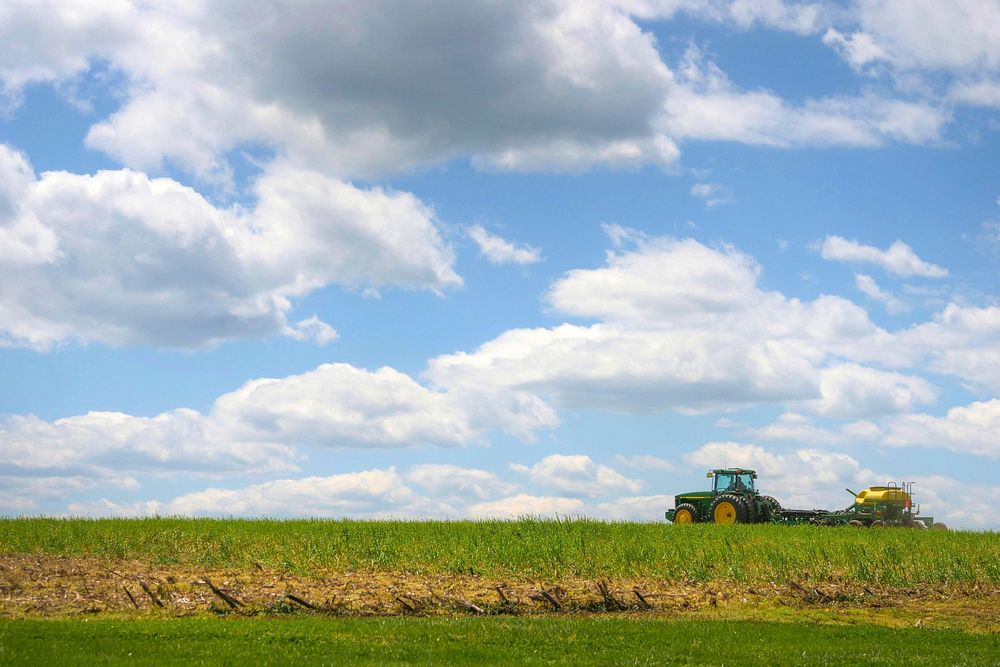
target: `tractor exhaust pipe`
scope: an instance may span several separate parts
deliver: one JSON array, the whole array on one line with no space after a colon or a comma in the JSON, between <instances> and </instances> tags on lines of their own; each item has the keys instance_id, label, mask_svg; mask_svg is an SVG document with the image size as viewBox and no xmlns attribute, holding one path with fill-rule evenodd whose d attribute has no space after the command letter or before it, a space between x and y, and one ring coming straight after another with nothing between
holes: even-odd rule
<instances>
[{"instance_id":1,"label":"tractor exhaust pipe","mask_svg":"<svg viewBox=\"0 0 1000 667\"><path fill-rule=\"evenodd\" d=\"M857 495L855 492L848 488L844 489L851 495L856 497Z\"/></svg>"}]
</instances>

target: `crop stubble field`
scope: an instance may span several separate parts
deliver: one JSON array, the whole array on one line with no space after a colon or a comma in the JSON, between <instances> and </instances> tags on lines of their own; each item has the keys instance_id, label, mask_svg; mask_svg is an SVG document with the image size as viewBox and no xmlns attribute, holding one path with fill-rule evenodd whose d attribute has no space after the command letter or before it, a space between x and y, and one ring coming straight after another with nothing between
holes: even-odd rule
<instances>
[{"instance_id":1,"label":"crop stubble field","mask_svg":"<svg viewBox=\"0 0 1000 667\"><path fill-rule=\"evenodd\" d=\"M546 520L459 522L204 520L158 518L135 520L0 519L0 619L0 661L32 643L51 647L85 626L87 638L107 635L110 652L122 627L134 634L191 633L205 641L219 627L227 638L247 632L245 624L273 624L279 635L351 636L384 649L372 661L433 662L433 657L372 638L388 623L395 639L424 633L463 640L474 663L476 642L490 644L498 623L515 624L519 635L547 638L559 633L585 638L614 624L617 633L647 632L651 637L632 646L637 652L661 645L665 656L712 659L699 641L666 644L650 639L682 631L681 638L700 636L705 627L775 638L760 650L788 650L787 662L810 662L796 651L838 627L876 659L905 634L909 643L945 641L968 664L1000 663L1000 536L994 533L767 526L668 525ZM567 664L599 655L582 640L565 644ZM549 651L505 655L509 661L554 662ZM833 641L812 655L821 663L839 650ZM496 662L503 654L484 651L482 660ZM260 656L281 657L265 642ZM798 642L781 639L794 627ZM921 653L933 665L935 651ZM584 651L573 660L572 645ZM256 645L237 641L244 651Z\"/></svg>"}]
</instances>

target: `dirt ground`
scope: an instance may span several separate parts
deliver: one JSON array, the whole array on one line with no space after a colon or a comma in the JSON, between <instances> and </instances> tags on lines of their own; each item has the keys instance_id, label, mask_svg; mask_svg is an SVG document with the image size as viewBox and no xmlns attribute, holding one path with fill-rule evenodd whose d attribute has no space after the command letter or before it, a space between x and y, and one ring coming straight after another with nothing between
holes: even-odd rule
<instances>
[{"instance_id":1,"label":"dirt ground","mask_svg":"<svg viewBox=\"0 0 1000 667\"><path fill-rule=\"evenodd\" d=\"M569 577L553 581L530 579L497 579L472 575L419 575L401 572L312 572L308 577L260 567L243 570L194 569L190 567L153 567L139 562L28 555L0 555L0 618L73 616L100 614L185 616L204 613L241 614L322 613L334 615L463 614L622 613L789 619L949 627L981 632L1000 632L1000 587L966 586L934 586L906 589L827 583L819 586L791 581L752 586L725 582L702 583L620 578L605 580Z\"/></svg>"}]
</instances>

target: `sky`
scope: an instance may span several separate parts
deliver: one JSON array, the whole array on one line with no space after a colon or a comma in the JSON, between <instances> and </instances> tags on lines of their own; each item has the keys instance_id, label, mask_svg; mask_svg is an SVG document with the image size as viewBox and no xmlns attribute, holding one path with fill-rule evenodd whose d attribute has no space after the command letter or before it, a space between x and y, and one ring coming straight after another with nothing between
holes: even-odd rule
<instances>
[{"instance_id":1,"label":"sky","mask_svg":"<svg viewBox=\"0 0 1000 667\"><path fill-rule=\"evenodd\" d=\"M923 514L966 529L1000 529L1000 114L1000 1L875 0L848 2L761 0L312 1L210 2L3 0L0 4L0 464L0 515L480 518L532 515L661 522L676 493L707 488L706 470L730 465L755 468L759 487L787 507L839 509L852 503L844 489L911 480Z\"/></svg>"}]
</instances>

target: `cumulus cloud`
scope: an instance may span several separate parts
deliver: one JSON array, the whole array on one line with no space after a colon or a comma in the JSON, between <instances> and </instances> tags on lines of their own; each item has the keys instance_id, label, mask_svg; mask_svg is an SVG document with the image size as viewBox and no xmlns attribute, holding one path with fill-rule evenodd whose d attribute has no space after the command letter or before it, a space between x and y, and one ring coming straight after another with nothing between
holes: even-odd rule
<instances>
[{"instance_id":1,"label":"cumulus cloud","mask_svg":"<svg viewBox=\"0 0 1000 667\"><path fill-rule=\"evenodd\" d=\"M975 402L967 406L952 407L942 418L926 414L911 414L894 417L887 421L885 442L890 445L903 446L943 447L957 452L968 453L995 459L1000 458L1000 438L996 437L1000 429L1000 398L987 401Z\"/></svg>"},{"instance_id":2,"label":"cumulus cloud","mask_svg":"<svg viewBox=\"0 0 1000 667\"><path fill-rule=\"evenodd\" d=\"M636 248L609 253L605 267L573 270L552 285L546 298L558 313L601 320L589 326L565 323L548 329L513 329L469 352L444 355L430 360L427 375L438 386L501 386L540 394L569 409L582 407L636 413L670 410L717 410L752 404L820 398L820 368L829 357L850 353L860 342L889 336L871 322L864 310L845 299L826 295L807 303L758 288L759 265L751 258L730 247L710 248L690 239L638 239Z\"/></svg>"},{"instance_id":3,"label":"cumulus cloud","mask_svg":"<svg viewBox=\"0 0 1000 667\"><path fill-rule=\"evenodd\" d=\"M779 416L776 421L761 427L745 428L744 432L757 440L768 441L784 440L802 443L821 445L871 443L880 442L883 434L879 426L870 421L857 421L841 424L835 427L818 426L811 418L798 413L786 412Z\"/></svg>"},{"instance_id":4,"label":"cumulus cloud","mask_svg":"<svg viewBox=\"0 0 1000 667\"><path fill-rule=\"evenodd\" d=\"M875 280L870 276L863 274L855 274L855 284L858 289L871 299L882 304L890 314L898 314L907 311L909 308L905 302L892 294L881 289Z\"/></svg>"},{"instance_id":5,"label":"cumulus cloud","mask_svg":"<svg viewBox=\"0 0 1000 667\"><path fill-rule=\"evenodd\" d=\"M993 107L1000 106L1000 90L997 83L1000 72L1000 34L995 27L1000 23L1000 7L995 3L976 0L958 0L951 2L937 2L933 0L877 0L858 3L831 23L840 23L840 28L828 28L822 41L838 52L845 61L858 71L871 76L888 75L900 90L915 90L926 97L936 95L953 104Z\"/></svg>"},{"instance_id":6,"label":"cumulus cloud","mask_svg":"<svg viewBox=\"0 0 1000 667\"><path fill-rule=\"evenodd\" d=\"M792 105L769 91L742 91L693 52L674 71L660 57L653 34L636 21L669 20L679 12L744 29L767 27L807 34L816 32L834 16L825 4L754 0L687 2L633 0L587 3L546 0L529 4L438 0L418 9L380 0L364 3L275 1L252 12L227 3L132 3L121 1L70 12L58 3L23 5L0 18L0 36L8 37L0 76L12 96L31 81L59 81L88 72L93 62L105 63L124 78L123 105L90 129L86 143L139 170L158 171L169 162L205 182L231 187L234 172L226 156L241 145L264 146L296 164L347 178L372 178L466 157L483 170L578 171L602 164L616 168L677 163L679 141L692 139L728 140L777 146L828 145L878 145L887 141L926 142L937 138L948 114L925 104L868 95L856 98L823 98Z\"/></svg>"},{"instance_id":7,"label":"cumulus cloud","mask_svg":"<svg viewBox=\"0 0 1000 667\"><path fill-rule=\"evenodd\" d=\"M856 4L854 11L858 29L846 35L834 31L828 32L824 41L840 50L848 62L858 67L883 60L899 70L943 70L957 73L996 70L1000 67L1000 35L996 26L1000 25L1000 7L996 3L977 0L954 0L950 2L938 2L934 0L876 0Z\"/></svg>"},{"instance_id":8,"label":"cumulus cloud","mask_svg":"<svg viewBox=\"0 0 1000 667\"><path fill-rule=\"evenodd\" d=\"M605 3L578 5L553 0L532 4L439 2L417 9L386 2L297 4L294 11L279 1L250 13L234 5L193 3L181 6L146 6L136 41L122 46L118 58L131 77L127 104L91 131L87 142L141 168L152 168L165 157L203 174L219 171L219 156L241 143L259 141L280 147L291 159L346 175L370 177L468 155L487 169L577 169L603 162L615 164L670 163L677 158L677 147L650 132L650 124L671 77L658 55L651 37L628 17ZM140 58L149 48L181 43L183 48L161 49L159 59ZM149 127L160 128L156 137L147 133Z\"/></svg>"},{"instance_id":9,"label":"cumulus cloud","mask_svg":"<svg viewBox=\"0 0 1000 667\"><path fill-rule=\"evenodd\" d=\"M129 40L134 28L136 10L132 2L121 0L97 3L68 3L57 0L36 0L9 4L0 16L0 43L5 44L0 58L0 92L15 97L25 85L32 82L51 82L75 76L89 68L94 58L110 56L114 46Z\"/></svg>"},{"instance_id":10,"label":"cumulus cloud","mask_svg":"<svg viewBox=\"0 0 1000 667\"><path fill-rule=\"evenodd\" d=\"M371 372L345 364L327 364L309 372L280 379L258 379L218 398L207 415L190 409L178 409L152 417L138 417L120 413L94 412L47 422L32 415L13 415L0 420L0 468L13 474L70 478L115 479L126 475L172 473L266 475L298 470L302 446L378 448L421 445L458 446L484 441L490 432L499 429L529 440L537 429L555 425L555 413L535 396L507 392L455 393L430 390L390 367ZM501 492L508 488L491 478L477 478L481 471L465 471L457 488L471 493L475 487ZM443 470L415 469L415 483L430 486Z\"/></svg>"},{"instance_id":11,"label":"cumulus cloud","mask_svg":"<svg viewBox=\"0 0 1000 667\"><path fill-rule=\"evenodd\" d=\"M890 142L923 143L937 140L949 118L948 112L925 103L883 97L870 92L856 97L830 97L807 100L797 106L766 90L741 90L714 63L708 62L697 48L691 47L676 72L677 86L665 102L667 115L663 122L667 134L676 139L737 141L743 143L779 147L812 146L851 146L874 147Z\"/></svg>"},{"instance_id":12,"label":"cumulus cloud","mask_svg":"<svg viewBox=\"0 0 1000 667\"><path fill-rule=\"evenodd\" d=\"M976 79L960 81L953 84L948 93L949 98L960 103L975 106L1000 108L1000 77L993 79Z\"/></svg>"},{"instance_id":13,"label":"cumulus cloud","mask_svg":"<svg viewBox=\"0 0 1000 667\"><path fill-rule=\"evenodd\" d=\"M277 480L235 489L212 488L184 495L172 500L166 508L168 513L181 515L351 517L368 518L439 516L454 513L453 508L420 496L406 485L401 475L393 467L321 477Z\"/></svg>"},{"instance_id":14,"label":"cumulus cloud","mask_svg":"<svg viewBox=\"0 0 1000 667\"><path fill-rule=\"evenodd\" d=\"M270 473L297 469L294 449L284 444L249 441L235 442L214 423L205 420L201 414L193 410L180 409L153 417L137 417L121 413L95 412L48 422L31 415L11 415L0 422L0 465L23 473L60 472L66 476L85 475L90 477L105 478L128 472L173 471L195 471L205 474L225 472Z\"/></svg>"},{"instance_id":15,"label":"cumulus cloud","mask_svg":"<svg viewBox=\"0 0 1000 667\"><path fill-rule=\"evenodd\" d=\"M447 464L420 464L411 467L405 478L410 482L419 487L431 496L439 498L457 498L468 500L484 501L488 499L512 493L516 489L515 485L506 482L493 473L480 469L468 468Z\"/></svg>"},{"instance_id":16,"label":"cumulus cloud","mask_svg":"<svg viewBox=\"0 0 1000 667\"><path fill-rule=\"evenodd\" d=\"M525 517L569 517L582 515L587 506L581 499L552 496L536 496L525 494L519 494L497 500L473 504L468 509L471 516L478 518L498 518L505 519Z\"/></svg>"},{"instance_id":17,"label":"cumulus cloud","mask_svg":"<svg viewBox=\"0 0 1000 667\"><path fill-rule=\"evenodd\" d=\"M980 307L950 303L929 321L916 324L896 334L883 345L872 350L871 354L891 361L896 356L899 363L924 366L930 371L962 378L973 391L1000 393L1000 307L992 306Z\"/></svg>"},{"instance_id":18,"label":"cumulus cloud","mask_svg":"<svg viewBox=\"0 0 1000 667\"><path fill-rule=\"evenodd\" d=\"M351 184L282 164L273 164L256 182L257 205L251 210L216 207L193 190L171 179L150 177L130 170L102 171L90 176L50 171L37 178L23 155L0 144L0 344L46 348L66 340L188 348L206 346L222 340L283 334L324 343L336 338L334 330L315 316L291 326L287 321L293 298L328 284L390 285L439 290L462 283L453 269L454 255L441 237L432 211L412 195L375 188L362 191Z\"/></svg>"},{"instance_id":19,"label":"cumulus cloud","mask_svg":"<svg viewBox=\"0 0 1000 667\"><path fill-rule=\"evenodd\" d=\"M858 418L897 413L910 411L920 404L932 403L937 397L937 391L933 385L922 378L863 366L855 363L845 363L824 368L821 372L820 388L821 398L817 401L804 403L812 410L823 415L841 418Z\"/></svg>"},{"instance_id":20,"label":"cumulus cloud","mask_svg":"<svg viewBox=\"0 0 1000 667\"><path fill-rule=\"evenodd\" d=\"M587 455L563 455L555 454L546 457L531 467L512 463L511 470L525 475L536 485L574 496L596 497L622 491L635 493L641 489L642 481L626 478L611 467L596 463Z\"/></svg>"},{"instance_id":21,"label":"cumulus cloud","mask_svg":"<svg viewBox=\"0 0 1000 667\"><path fill-rule=\"evenodd\" d=\"M923 515L933 514L934 521L943 521L952 527L959 527L996 530L998 526L996 508L1000 502L1000 485L965 481L942 475L928 475L914 478L914 500ZM963 502L955 502L955 498L961 498Z\"/></svg>"},{"instance_id":22,"label":"cumulus cloud","mask_svg":"<svg viewBox=\"0 0 1000 667\"><path fill-rule=\"evenodd\" d=\"M888 249L882 250L874 246L864 244L838 236L827 236L819 245L821 256L828 260L836 260L852 263L865 263L877 265L893 275L905 277L916 276L931 278L943 278L948 276L947 269L925 261L918 257L909 245L899 240L895 241Z\"/></svg>"},{"instance_id":23,"label":"cumulus cloud","mask_svg":"<svg viewBox=\"0 0 1000 667\"><path fill-rule=\"evenodd\" d=\"M111 489L133 491L139 488L139 482L131 476L124 476L108 469L92 476L87 474L49 475L41 475L33 474L28 476L8 475L0 475L0 509L21 513L37 512L43 503L54 501L63 501L76 494L99 490L106 491ZM5 464L0 463L0 467L10 469Z\"/></svg>"},{"instance_id":24,"label":"cumulus cloud","mask_svg":"<svg viewBox=\"0 0 1000 667\"><path fill-rule=\"evenodd\" d=\"M468 234L478 247L481 255L494 265L513 264L528 264L535 263L541 260L541 253L539 249L526 244L518 244L507 241L498 236L491 234L480 225L474 225L469 229Z\"/></svg>"}]
</instances>

